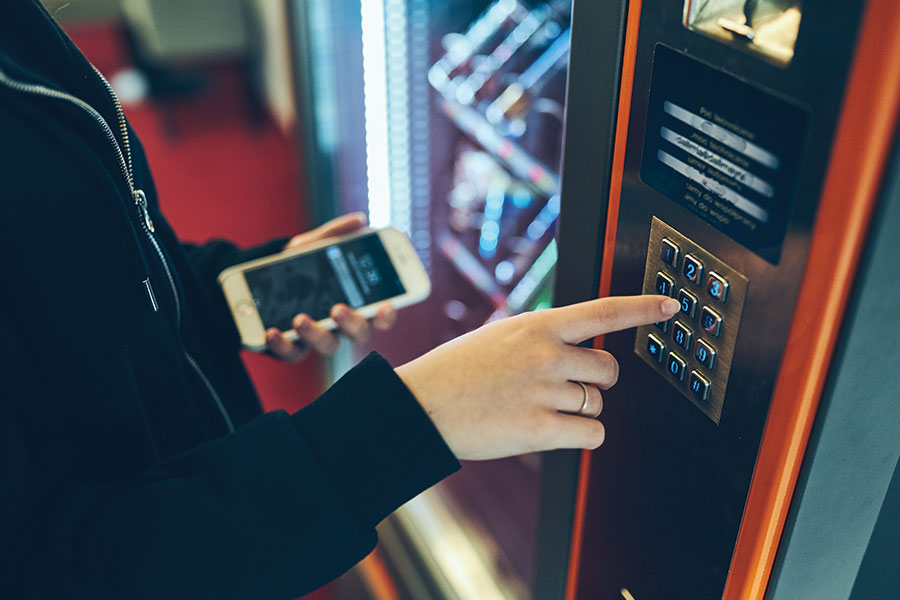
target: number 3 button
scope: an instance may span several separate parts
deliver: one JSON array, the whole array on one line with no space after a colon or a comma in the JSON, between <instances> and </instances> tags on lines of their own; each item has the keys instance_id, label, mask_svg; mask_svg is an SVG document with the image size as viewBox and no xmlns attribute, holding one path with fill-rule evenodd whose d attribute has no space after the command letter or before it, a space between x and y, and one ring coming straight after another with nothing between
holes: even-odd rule
<instances>
[{"instance_id":1,"label":"number 3 button","mask_svg":"<svg viewBox=\"0 0 900 600\"><path fill-rule=\"evenodd\" d=\"M729 285L726 279L713 271L712 273L711 271L707 283L706 290L709 295L720 303L724 303L727 298L728 289Z\"/></svg>"}]
</instances>

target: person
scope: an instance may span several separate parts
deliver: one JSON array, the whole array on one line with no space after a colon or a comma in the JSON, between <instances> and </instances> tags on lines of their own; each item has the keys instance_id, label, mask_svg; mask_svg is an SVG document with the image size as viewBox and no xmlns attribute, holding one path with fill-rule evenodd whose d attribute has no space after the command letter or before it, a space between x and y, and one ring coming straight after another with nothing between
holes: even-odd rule
<instances>
[{"instance_id":1,"label":"person","mask_svg":"<svg viewBox=\"0 0 900 600\"><path fill-rule=\"evenodd\" d=\"M36 0L0 0L0 249L5 267L0 319L2 394L0 398L0 594L7 598L293 598L326 583L364 557L376 545L375 525L402 503L457 469L459 459L485 459L554 448L597 448L603 440L601 389L615 384L618 367L612 355L575 344L602 333L669 318L678 302L657 296L604 299L494 322L395 369L373 353L309 406L294 414L262 411L238 356L240 342L214 277L227 266L362 225L353 215L305 235L244 250L222 240L198 246L180 243L160 212L146 157L109 87ZM294 323L310 347L328 353L336 338L301 316ZM334 313L345 334L361 340L370 325L344 306ZM293 361L303 352L272 331L267 341L272 354ZM388 327L395 316L386 308L373 326Z\"/></svg>"}]
</instances>

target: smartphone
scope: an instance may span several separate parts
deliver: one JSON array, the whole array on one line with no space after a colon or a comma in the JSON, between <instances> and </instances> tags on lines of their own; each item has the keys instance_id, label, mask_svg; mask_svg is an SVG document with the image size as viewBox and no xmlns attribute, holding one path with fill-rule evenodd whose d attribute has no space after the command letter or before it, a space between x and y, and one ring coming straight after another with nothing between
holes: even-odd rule
<instances>
[{"instance_id":1,"label":"smartphone","mask_svg":"<svg viewBox=\"0 0 900 600\"><path fill-rule=\"evenodd\" d=\"M380 305L389 301L397 309L424 300L430 293L431 285L426 271L407 236L393 227L376 230L366 230L236 265L224 270L218 278L238 329L243 345L250 350L260 351L265 349L265 330L274 327L297 339L291 325L296 314L305 313L325 328L334 329L336 325L329 315L334 304L344 303L368 319L374 317Z\"/></svg>"}]
</instances>

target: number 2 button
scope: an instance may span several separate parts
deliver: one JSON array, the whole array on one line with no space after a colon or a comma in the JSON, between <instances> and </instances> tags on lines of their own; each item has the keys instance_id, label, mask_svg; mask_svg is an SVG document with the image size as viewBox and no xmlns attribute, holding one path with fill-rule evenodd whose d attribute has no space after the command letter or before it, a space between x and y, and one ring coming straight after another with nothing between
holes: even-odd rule
<instances>
[{"instance_id":1,"label":"number 2 button","mask_svg":"<svg viewBox=\"0 0 900 600\"><path fill-rule=\"evenodd\" d=\"M694 256L690 254L684 257L683 273L687 279L696 285L700 285L701 281L703 266L702 262Z\"/></svg>"}]
</instances>

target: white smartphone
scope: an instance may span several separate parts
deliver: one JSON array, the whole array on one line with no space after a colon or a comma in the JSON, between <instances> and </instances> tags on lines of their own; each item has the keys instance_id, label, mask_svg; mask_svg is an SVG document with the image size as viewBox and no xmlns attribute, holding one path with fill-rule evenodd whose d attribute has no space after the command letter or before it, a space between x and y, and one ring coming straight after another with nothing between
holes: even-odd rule
<instances>
[{"instance_id":1,"label":"white smartphone","mask_svg":"<svg viewBox=\"0 0 900 600\"><path fill-rule=\"evenodd\" d=\"M376 230L367 229L356 233L236 265L223 271L218 278L238 329L243 345L250 350L260 351L265 349L265 331L274 326L296 340L291 321L297 314L305 313L324 327L331 329L337 327L329 315L334 304L345 303L366 318L374 317L380 305L389 301L398 309L425 299L430 294L431 285L426 271L407 236L393 227Z\"/></svg>"}]
</instances>

